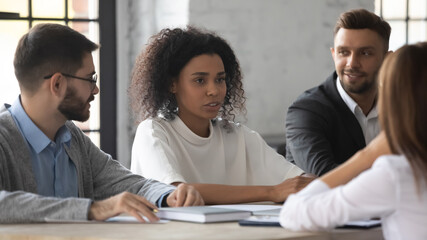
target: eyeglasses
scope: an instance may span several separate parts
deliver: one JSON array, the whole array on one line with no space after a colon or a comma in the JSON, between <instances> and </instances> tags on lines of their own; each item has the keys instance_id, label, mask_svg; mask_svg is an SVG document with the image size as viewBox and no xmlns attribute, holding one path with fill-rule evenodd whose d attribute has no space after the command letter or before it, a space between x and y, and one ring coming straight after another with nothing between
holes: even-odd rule
<instances>
[{"instance_id":1,"label":"eyeglasses","mask_svg":"<svg viewBox=\"0 0 427 240\"><path fill-rule=\"evenodd\" d=\"M84 78L68 74L64 73L60 73L64 76L73 78L81 80L90 82L91 84L91 90L92 92L95 87L97 82L98 75L96 73L91 76L91 78ZM48 79L52 77L53 75L54 74L46 76L45 75L44 79Z\"/></svg>"}]
</instances>

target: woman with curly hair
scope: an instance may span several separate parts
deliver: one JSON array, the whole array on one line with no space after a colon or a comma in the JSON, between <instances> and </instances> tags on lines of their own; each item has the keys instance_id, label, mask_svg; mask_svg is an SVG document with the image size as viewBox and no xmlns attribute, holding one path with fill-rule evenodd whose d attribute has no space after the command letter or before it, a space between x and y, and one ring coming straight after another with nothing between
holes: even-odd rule
<instances>
[{"instance_id":1,"label":"woman with curly hair","mask_svg":"<svg viewBox=\"0 0 427 240\"><path fill-rule=\"evenodd\" d=\"M389 153L378 158L373 162L364 158L352 159L345 163L347 167L340 167L315 180L302 191L288 198L282 209L280 218L283 227L294 230L314 230L329 229L353 220L369 219L373 217L381 217L383 234L385 239L427 239L427 229L424 225L427 221L427 112L425 105L427 98L427 42L404 46L387 56L381 68L378 76L379 84L379 117L384 132L372 142L378 142L376 152ZM352 172L349 167L349 163L361 170L369 165L366 171ZM345 184L347 175L358 176Z\"/></svg>"},{"instance_id":2,"label":"woman with curly hair","mask_svg":"<svg viewBox=\"0 0 427 240\"><path fill-rule=\"evenodd\" d=\"M239 63L233 51L226 41L214 33L191 27L185 29L165 29L151 38L146 50L141 53L135 63L130 90L131 102L136 115L143 122L139 124L133 144L131 170L136 173L168 184L177 185L181 183L189 183L199 190L207 204L235 203L261 201L270 201L279 202L284 201L289 194L298 191L310 182L312 178L301 176L302 170L287 161L266 144L259 134L242 125L233 122L236 114L245 113L245 100Z\"/></svg>"}]
</instances>

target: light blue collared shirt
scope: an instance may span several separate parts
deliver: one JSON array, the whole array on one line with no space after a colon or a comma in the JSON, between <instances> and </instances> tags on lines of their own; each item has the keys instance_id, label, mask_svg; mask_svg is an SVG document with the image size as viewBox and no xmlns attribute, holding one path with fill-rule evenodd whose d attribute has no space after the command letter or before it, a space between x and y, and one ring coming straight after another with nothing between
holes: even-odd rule
<instances>
[{"instance_id":1,"label":"light blue collared shirt","mask_svg":"<svg viewBox=\"0 0 427 240\"><path fill-rule=\"evenodd\" d=\"M20 131L26 140L31 153L32 166L34 175L37 183L38 194L45 196L59 197L63 198L70 197L78 197L77 171L75 166L65 151L64 144L70 147L71 138L71 134L65 125L60 128L56 134L54 142L49 139L33 122L22 107L19 97L8 110L13 117Z\"/></svg>"}]
</instances>

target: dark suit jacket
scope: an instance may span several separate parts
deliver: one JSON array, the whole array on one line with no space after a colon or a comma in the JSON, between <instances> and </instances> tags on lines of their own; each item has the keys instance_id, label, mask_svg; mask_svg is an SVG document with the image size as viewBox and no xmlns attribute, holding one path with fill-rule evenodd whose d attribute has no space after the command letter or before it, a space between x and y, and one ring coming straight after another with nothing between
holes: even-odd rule
<instances>
[{"instance_id":1,"label":"dark suit jacket","mask_svg":"<svg viewBox=\"0 0 427 240\"><path fill-rule=\"evenodd\" d=\"M335 71L324 83L317 87L305 91L288 109L286 120L286 159L295 164L308 173L312 173L319 176L331 170L348 159L359 150L366 146L362 130L356 118L342 99L336 87L337 75Z\"/></svg>"}]
</instances>

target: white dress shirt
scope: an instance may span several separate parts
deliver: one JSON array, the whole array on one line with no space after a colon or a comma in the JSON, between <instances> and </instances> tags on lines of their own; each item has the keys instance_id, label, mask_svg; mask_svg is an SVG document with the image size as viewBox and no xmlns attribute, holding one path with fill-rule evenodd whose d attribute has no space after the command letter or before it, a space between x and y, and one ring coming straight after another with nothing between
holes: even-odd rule
<instances>
[{"instance_id":1,"label":"white dress shirt","mask_svg":"<svg viewBox=\"0 0 427 240\"><path fill-rule=\"evenodd\" d=\"M345 185L331 189L321 180L315 180L300 192L290 195L284 204L280 214L280 223L285 228L293 230L309 230L313 231L329 229L346 223L350 221L370 219L374 217L381 217L383 234L385 239L394 240L427 239L427 185L424 181L420 182L419 193L417 190L413 172L406 157L397 155L389 155L380 157L374 162L373 166Z\"/></svg>"},{"instance_id":2,"label":"white dress shirt","mask_svg":"<svg viewBox=\"0 0 427 240\"><path fill-rule=\"evenodd\" d=\"M366 117L362 110L357 104L347 93L343 88L340 82L339 76L338 78L337 76L336 85L339 93L341 97L353 114L354 114L360 125L364 135L366 146L371 141L379 134L380 130L379 122L378 121L378 117L377 106L375 105L368 114Z\"/></svg>"}]
</instances>

